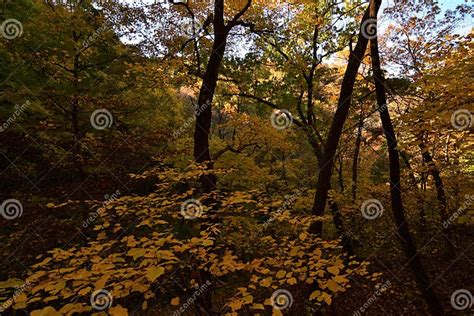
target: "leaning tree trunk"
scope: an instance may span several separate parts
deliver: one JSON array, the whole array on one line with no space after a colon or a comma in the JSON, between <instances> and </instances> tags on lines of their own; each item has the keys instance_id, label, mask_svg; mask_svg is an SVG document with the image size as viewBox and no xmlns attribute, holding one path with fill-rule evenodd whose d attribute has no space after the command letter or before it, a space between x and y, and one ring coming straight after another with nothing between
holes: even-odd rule
<instances>
[{"instance_id":1,"label":"leaning tree trunk","mask_svg":"<svg viewBox=\"0 0 474 316\"><path fill-rule=\"evenodd\" d=\"M355 255L354 244L355 244L351 234L348 233L343 221L340 209L336 201L330 198L329 203L330 208L333 218L333 222L338 233L341 239L343 249L346 251L349 256ZM316 142L310 134L308 134L309 141L313 148L313 151L315 155L319 165L319 169L323 168L323 165L321 164L322 158L322 153L319 147Z\"/></svg>"},{"instance_id":2,"label":"leaning tree trunk","mask_svg":"<svg viewBox=\"0 0 474 316\"><path fill-rule=\"evenodd\" d=\"M203 81L200 90L198 101L198 107L196 111L196 120L194 136L194 158L195 162L205 164L209 172L213 167L209 147L209 139L212 117L212 103L217 83L219 70L225 51L227 40L228 32L224 23L224 0L215 0L214 19L213 23L214 27L215 37L210 57L203 77ZM202 188L204 192L210 192L216 187L217 179L214 174L209 173L200 177Z\"/></svg>"},{"instance_id":3,"label":"leaning tree trunk","mask_svg":"<svg viewBox=\"0 0 474 316\"><path fill-rule=\"evenodd\" d=\"M443 236L446 246L447 253L452 257L454 257L456 253L456 247L454 243L452 243L448 235L449 231L448 228L450 227L443 224L448 222L447 207L447 201L443 182L439 171L428 150L423 142L423 140L420 136L420 142L419 147L422 153L423 160L428 166L434 182L436 188L437 196L438 201L440 205L440 214L442 225Z\"/></svg>"},{"instance_id":4,"label":"leaning tree trunk","mask_svg":"<svg viewBox=\"0 0 474 316\"><path fill-rule=\"evenodd\" d=\"M418 252L416 248L410 232L404 211L401 192L399 155L397 147L397 140L386 103L386 95L384 77L380 65L380 61L377 36L371 42L370 46L371 50L372 66L374 75L378 107L386 139L387 139L390 167L390 182L391 204L392 210L397 228L398 236L409 265L415 277L415 280L430 310L432 315L444 315L442 306L428 279L427 274L423 266ZM371 5L371 18L376 19L377 11L374 5Z\"/></svg>"},{"instance_id":5,"label":"leaning tree trunk","mask_svg":"<svg viewBox=\"0 0 474 316\"><path fill-rule=\"evenodd\" d=\"M417 204L420 209L419 217L421 225L424 230L426 229L426 214L424 208L425 204L423 196L421 191L418 187L416 178L407 155L405 151L399 151L400 156L404 162L405 165L408 170L409 178L410 178L411 186L417 191L415 192L416 200Z\"/></svg>"},{"instance_id":6,"label":"leaning tree trunk","mask_svg":"<svg viewBox=\"0 0 474 316\"><path fill-rule=\"evenodd\" d=\"M315 196L312 209L312 214L316 216L322 216L326 205L334 163L334 159L341 135L344 124L347 118L352 99L352 94L359 67L364 57L368 44L368 40L364 35L365 31L362 30L362 26L365 26L366 22L369 18L369 9L367 9L363 17L361 24L361 29L359 33L357 43L355 48L350 54L348 64L344 76L341 87L337 110L336 110L325 144L323 158L321 162L322 167L319 173ZM309 228L309 232L320 236L322 232L322 221L314 221ZM375 4L378 11L382 0L372 0Z\"/></svg>"}]
</instances>

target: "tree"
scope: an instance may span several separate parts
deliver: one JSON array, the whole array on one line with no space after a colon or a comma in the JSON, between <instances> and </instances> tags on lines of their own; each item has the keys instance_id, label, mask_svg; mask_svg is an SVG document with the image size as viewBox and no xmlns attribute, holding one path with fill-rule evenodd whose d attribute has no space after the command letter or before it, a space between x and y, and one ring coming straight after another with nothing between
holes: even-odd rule
<instances>
[{"instance_id":1,"label":"tree","mask_svg":"<svg viewBox=\"0 0 474 316\"><path fill-rule=\"evenodd\" d=\"M444 315L442 306L429 280L420 258L409 229L408 223L406 219L402 199L402 192L400 176L400 168L399 155L397 147L397 138L391 121L386 98L385 81L380 62L377 37L375 32L375 36L370 41L370 47L374 79L375 83L378 107L388 147L390 171L390 182L391 204L399 239L402 245L408 263L412 270L416 281L423 295L432 315ZM370 15L372 19L377 20L377 8L373 2L370 9Z\"/></svg>"},{"instance_id":2,"label":"tree","mask_svg":"<svg viewBox=\"0 0 474 316\"><path fill-rule=\"evenodd\" d=\"M214 5L214 15L213 19L214 37L211 53L204 73L197 104L195 131L194 132L194 160L198 163L205 163L209 169L213 168L209 147L209 137L211 125L212 113L212 103L217 83L220 66L225 53L227 39L230 31L236 26L242 24L241 18L250 7L252 1L248 0L244 7L226 24L224 20L224 0L215 0ZM202 176L201 180L202 186L204 192L209 192L215 189L217 180L215 175L211 173Z\"/></svg>"},{"instance_id":3,"label":"tree","mask_svg":"<svg viewBox=\"0 0 474 316\"><path fill-rule=\"evenodd\" d=\"M316 216L323 216L328 195L334 162L336 152L346 118L347 118L352 99L352 94L357 73L361 62L364 58L368 43L367 30L368 22L370 16L368 7L361 21L361 28L358 37L357 43L353 51L351 51L345 74L341 86L337 109L335 113L325 142L321 164L322 168L319 172L312 212ZM316 221L310 226L310 232L319 235L322 233L322 222ZM381 1L377 0L375 1L377 13L380 7Z\"/></svg>"}]
</instances>

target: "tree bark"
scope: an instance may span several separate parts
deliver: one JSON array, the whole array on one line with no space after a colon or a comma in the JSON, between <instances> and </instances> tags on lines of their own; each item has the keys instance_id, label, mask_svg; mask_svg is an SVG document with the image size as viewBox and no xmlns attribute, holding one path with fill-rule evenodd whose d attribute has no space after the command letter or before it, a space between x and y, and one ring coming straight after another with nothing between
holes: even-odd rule
<instances>
[{"instance_id":1,"label":"tree bark","mask_svg":"<svg viewBox=\"0 0 474 316\"><path fill-rule=\"evenodd\" d=\"M411 166L409 159L405 151L399 151L400 155L400 156L404 162L404 163L408 170L411 184L416 191L416 198L418 205L420 208L420 212L419 214L420 218L420 222L423 229L426 229L426 214L424 209L424 205L425 205L423 196L421 191L418 187L415 175Z\"/></svg>"},{"instance_id":2,"label":"tree bark","mask_svg":"<svg viewBox=\"0 0 474 316\"><path fill-rule=\"evenodd\" d=\"M215 0L214 5L214 16L213 20L214 36L214 41L210 56L203 79L198 99L194 137L194 158L195 162L205 164L209 172L213 168L213 164L210 153L209 146L209 140L212 117L212 103L217 83L219 71L225 52L229 32L235 26L243 23L240 19L251 6L252 0L247 0L246 5L226 25L224 19L224 0ZM217 184L217 177L211 172L200 177L203 192L209 192L215 189Z\"/></svg>"},{"instance_id":3,"label":"tree bark","mask_svg":"<svg viewBox=\"0 0 474 316\"><path fill-rule=\"evenodd\" d=\"M356 198L357 191L358 169L359 159L360 147L362 140L363 117L361 112L360 117L358 124L356 139L353 158L352 165L352 201L355 202Z\"/></svg>"},{"instance_id":4,"label":"tree bark","mask_svg":"<svg viewBox=\"0 0 474 316\"><path fill-rule=\"evenodd\" d=\"M423 160L428 166L434 182L436 188L437 196L438 201L440 205L440 215L442 223L443 237L447 248L446 249L450 256L454 257L456 252L456 247L451 241L448 237L448 230L449 226L444 225L444 223L448 222L447 207L447 201L443 182L441 178L440 173L428 150L424 144L422 137L419 147L422 153Z\"/></svg>"},{"instance_id":5,"label":"tree bark","mask_svg":"<svg viewBox=\"0 0 474 316\"><path fill-rule=\"evenodd\" d=\"M217 83L220 66L225 52L227 40L228 32L224 23L224 0L216 0L214 8L214 19L213 23L215 36L211 54L203 77L203 81L200 90L196 112L196 119L194 135L194 160L198 163L204 163L208 170L212 170L213 166L209 148L209 139L212 117L212 103ZM218 180L214 174L210 173L200 177L203 192L209 192L215 189Z\"/></svg>"},{"instance_id":6,"label":"tree bark","mask_svg":"<svg viewBox=\"0 0 474 316\"><path fill-rule=\"evenodd\" d=\"M335 155L342 132L343 126L347 118L352 99L352 94L359 67L364 57L368 43L368 39L363 35L362 28L359 33L357 43L355 48L350 54L348 64L343 79L337 108L325 143L323 157L317 183L315 196L312 209L312 214L316 216L322 216L326 205L331 178ZM320 236L322 232L322 221L315 221L310 225L309 232ZM362 19L361 26L369 19L369 9L367 9ZM371 3L374 2L378 11L382 0L372 0Z\"/></svg>"},{"instance_id":7,"label":"tree bark","mask_svg":"<svg viewBox=\"0 0 474 316\"><path fill-rule=\"evenodd\" d=\"M339 207L336 201L330 200L329 202L330 208L333 218L333 222L338 233L341 239L343 248L349 256L355 255L354 242L351 235L347 231L345 227ZM309 142L313 148L314 153L318 162L320 170L322 167L321 163L322 159L322 153L318 145L316 140L309 133L308 135Z\"/></svg>"},{"instance_id":8,"label":"tree bark","mask_svg":"<svg viewBox=\"0 0 474 316\"><path fill-rule=\"evenodd\" d=\"M331 200L330 199L329 204L333 217L333 221L337 231L340 237L342 242L342 246L349 256L355 255L354 242L351 235L349 235L345 227L338 205L335 201Z\"/></svg>"},{"instance_id":9,"label":"tree bark","mask_svg":"<svg viewBox=\"0 0 474 316\"><path fill-rule=\"evenodd\" d=\"M419 147L421 151L424 162L428 165L429 171L433 178L437 193L437 198L440 204L440 215L442 220L447 220L448 218L446 211L447 207L447 201L444 188L443 182L441 178L440 173L437 167L424 143L420 143Z\"/></svg>"},{"instance_id":10,"label":"tree bark","mask_svg":"<svg viewBox=\"0 0 474 316\"><path fill-rule=\"evenodd\" d=\"M375 83L378 107L388 147L390 172L390 182L391 204L392 210L397 228L398 236L409 265L415 277L415 281L420 289L432 315L444 315L442 306L428 279L427 274L422 264L420 257L413 240L406 219L402 199L400 177L400 170L399 155L397 147L397 140L391 120L386 101L385 80L381 69L377 37L370 42L372 65ZM377 10L373 4L371 4L371 17L376 19L377 14Z\"/></svg>"},{"instance_id":11,"label":"tree bark","mask_svg":"<svg viewBox=\"0 0 474 316\"><path fill-rule=\"evenodd\" d=\"M79 84L80 61L78 52L74 56L73 67L72 71L73 77L73 85L74 93L71 100L70 105L72 141L72 151L73 161L76 171L78 174L78 179L81 184L85 180L85 175L83 163L82 159L82 147L81 143L82 135L80 128L79 119L79 96L80 94L78 90ZM76 43L79 38L77 34L73 31L73 39ZM82 199L82 188L81 191L81 201Z\"/></svg>"}]
</instances>

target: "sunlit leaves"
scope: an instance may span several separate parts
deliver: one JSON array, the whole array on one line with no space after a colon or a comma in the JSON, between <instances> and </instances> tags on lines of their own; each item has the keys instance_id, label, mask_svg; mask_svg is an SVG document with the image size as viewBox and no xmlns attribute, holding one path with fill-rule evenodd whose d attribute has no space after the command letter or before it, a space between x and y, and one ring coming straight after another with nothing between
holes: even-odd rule
<instances>
[{"instance_id":1,"label":"sunlit leaves","mask_svg":"<svg viewBox=\"0 0 474 316\"><path fill-rule=\"evenodd\" d=\"M153 282L166 271L165 270L163 267L151 267L146 270L146 277L152 282Z\"/></svg>"},{"instance_id":2,"label":"sunlit leaves","mask_svg":"<svg viewBox=\"0 0 474 316\"><path fill-rule=\"evenodd\" d=\"M305 232L303 225L307 227L311 221L305 216L288 210L274 215L278 219L271 223L272 230L280 226L285 228L280 231L277 238L261 225L259 218L270 211L268 207L256 208L256 205L282 206L258 190L227 193L216 191L212 196L222 203L208 205L208 217L186 224L198 229L187 236L178 238L173 229L179 219L179 207L169 200L188 198L194 191L174 194L170 193L175 183L182 182L183 178L173 178L177 170L159 169L148 172L145 177L159 176L163 181L154 193L144 197L124 196L111 202L97 220L98 225L113 218L124 226L134 222L143 224L118 239L113 225L102 225L98 234L103 237L80 248L55 249L35 267L32 275L28 278L33 285L32 291L25 298L25 305L55 304L61 300L69 310L87 310L90 293L99 289L106 289L113 294L114 304L110 310L118 315L128 312L122 308L133 293L138 293L148 302L175 306L179 305L179 297L171 297L163 301L152 290L152 285L164 281L169 273L179 271L188 278L181 286L194 290L199 284L192 275L197 269L223 281L228 277L248 276L231 285L225 285L230 296L225 299L228 312L236 312L243 309L262 310L267 302L260 297L268 297L276 287L318 286L326 292L313 301L330 303L333 296L348 285L348 276L352 274L364 274L365 266L354 262L346 266L338 253L340 247L337 242L324 241ZM201 171L198 167L185 176L191 178L198 177ZM166 291L174 291L173 285L166 285ZM200 198L205 201L206 195Z\"/></svg>"}]
</instances>

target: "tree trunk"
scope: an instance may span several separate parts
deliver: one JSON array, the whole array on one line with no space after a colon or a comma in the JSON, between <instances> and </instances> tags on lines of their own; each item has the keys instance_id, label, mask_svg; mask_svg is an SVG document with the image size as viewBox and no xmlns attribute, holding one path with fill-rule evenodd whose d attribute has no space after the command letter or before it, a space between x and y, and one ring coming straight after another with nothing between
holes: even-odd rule
<instances>
[{"instance_id":1,"label":"tree trunk","mask_svg":"<svg viewBox=\"0 0 474 316\"><path fill-rule=\"evenodd\" d=\"M358 173L358 167L359 159L360 147L362 140L362 134L363 122L362 112L358 123L356 139L353 158L352 167L352 201L355 202L356 198L357 187Z\"/></svg>"},{"instance_id":2,"label":"tree trunk","mask_svg":"<svg viewBox=\"0 0 474 316\"><path fill-rule=\"evenodd\" d=\"M351 235L347 233L341 214L339 207L336 201L330 200L329 202L330 208L333 218L333 222L338 233L341 239L343 248L350 256L355 255L354 246L354 242ZM322 154L318 147L317 143L311 135L312 134L308 134L309 141L313 148L313 151L316 157L320 170L322 167L321 163L322 159Z\"/></svg>"},{"instance_id":3,"label":"tree trunk","mask_svg":"<svg viewBox=\"0 0 474 316\"><path fill-rule=\"evenodd\" d=\"M80 138L81 140L78 113L79 115L78 100L74 95L71 105L71 109L72 141L72 150L73 162L77 172L79 176L79 181L82 181L84 177L83 165L82 164Z\"/></svg>"},{"instance_id":4,"label":"tree trunk","mask_svg":"<svg viewBox=\"0 0 474 316\"><path fill-rule=\"evenodd\" d=\"M210 57L203 77L203 81L200 90L196 112L196 120L194 136L194 156L195 162L205 164L208 170L212 170L213 166L211 159L209 148L209 139L212 116L212 103L217 83L219 69L225 52L227 40L228 32L224 23L224 0L216 0L214 11L214 21L213 21L215 37ZM217 178L213 173L201 176L201 181L203 192L209 192L216 188Z\"/></svg>"},{"instance_id":5,"label":"tree trunk","mask_svg":"<svg viewBox=\"0 0 474 316\"><path fill-rule=\"evenodd\" d=\"M416 198L418 205L420 208L420 212L419 214L420 218L420 222L423 229L426 229L426 214L424 208L425 205L423 195L420 189L418 188L416 178L414 174L406 152L402 151L399 151L400 155L406 166L408 170L411 184L416 191Z\"/></svg>"},{"instance_id":6,"label":"tree trunk","mask_svg":"<svg viewBox=\"0 0 474 316\"><path fill-rule=\"evenodd\" d=\"M423 295L432 315L444 315L442 306L428 279L427 274L423 266L418 252L413 241L405 216L402 199L401 191L399 155L397 147L397 141L386 102L386 95L384 77L381 69L377 37L371 40L371 57L377 97L377 102L384 131L388 146L390 169L390 182L391 204L392 210L397 228L398 236L400 241L409 265L415 277L416 282ZM375 5L371 4L371 17L375 19L377 15L377 10Z\"/></svg>"},{"instance_id":7,"label":"tree trunk","mask_svg":"<svg viewBox=\"0 0 474 316\"><path fill-rule=\"evenodd\" d=\"M78 172L79 182L81 183L85 180L85 175L82 158L82 147L80 142L82 138L79 122L79 96L80 94L78 90L79 82L79 70L80 64L79 55L75 53L74 57L73 70L74 86L73 84L74 94L70 103L71 109L71 121L72 143L72 151L73 161L77 174ZM76 34L74 33L73 38L76 42ZM82 192L82 189L79 191ZM82 193L81 198L82 200Z\"/></svg>"},{"instance_id":8,"label":"tree trunk","mask_svg":"<svg viewBox=\"0 0 474 316\"><path fill-rule=\"evenodd\" d=\"M344 225L338 204L334 201L330 199L329 204L333 217L333 221L335 225L337 231L340 237L342 242L342 246L349 256L355 255L354 247L354 243L352 239L352 236L348 234Z\"/></svg>"},{"instance_id":9,"label":"tree trunk","mask_svg":"<svg viewBox=\"0 0 474 316\"><path fill-rule=\"evenodd\" d=\"M423 139L419 139L421 140L419 147L422 153L423 160L428 166L431 174L433 178L436 189L437 194L437 198L440 205L440 214L442 225L443 235L447 249L448 254L454 258L456 251L456 246L452 243L448 237L448 230L449 226L443 225L444 223L448 222L447 207L447 201L444 188L444 185L440 175L440 173L428 150L424 144Z\"/></svg>"},{"instance_id":10,"label":"tree trunk","mask_svg":"<svg viewBox=\"0 0 474 316\"><path fill-rule=\"evenodd\" d=\"M321 165L323 166L319 173L315 196L312 210L312 214L316 216L322 216L326 205L328 193L330 185L335 154L337 149L342 132L343 126L347 118L351 102L353 89L360 64L364 57L367 48L368 40L363 34L362 28L358 36L358 40L355 49L351 52L342 83L338 104L325 144L323 157ZM322 232L322 221L315 221L310 225L309 232L320 236ZM369 19L369 9L367 9L362 19L361 26ZM380 6L381 0L371 0L375 2L377 10Z\"/></svg>"},{"instance_id":11,"label":"tree trunk","mask_svg":"<svg viewBox=\"0 0 474 316\"><path fill-rule=\"evenodd\" d=\"M344 183L343 178L344 180L343 173L343 160L342 156L339 156L338 163L339 161L338 173L339 186L342 194L343 192L344 194L345 188Z\"/></svg>"}]
</instances>

